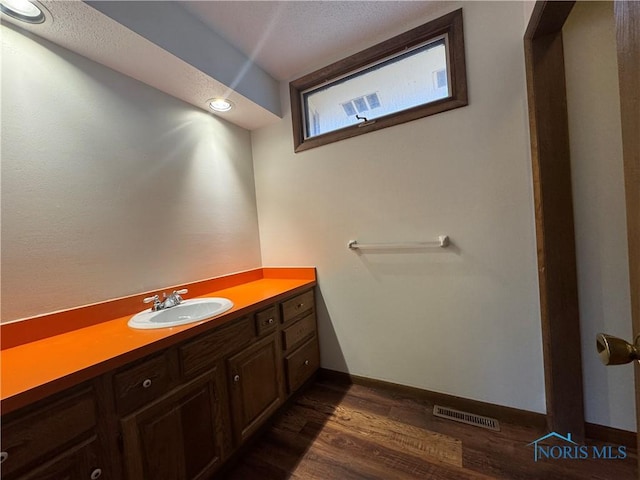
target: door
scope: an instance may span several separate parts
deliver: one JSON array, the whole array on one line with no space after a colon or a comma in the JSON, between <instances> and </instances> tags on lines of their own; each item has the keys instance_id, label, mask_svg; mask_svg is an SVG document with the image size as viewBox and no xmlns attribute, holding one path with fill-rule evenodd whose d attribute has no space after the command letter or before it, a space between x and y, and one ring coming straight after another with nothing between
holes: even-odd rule
<instances>
[{"instance_id":1,"label":"door","mask_svg":"<svg viewBox=\"0 0 640 480\"><path fill-rule=\"evenodd\" d=\"M640 133L638 101L640 53L637 43L634 47L633 8L637 10L638 2L578 2L563 29L563 35L571 146L571 154L577 245L579 266L583 266L581 298L581 321L589 333L589 346L583 353L587 358L587 367L596 361L596 351L605 365L617 365L631 362L640 355L633 342L638 332L639 257L638 252L640 201L639 191L638 140ZM605 375L600 365L594 365L595 369L585 369L585 385L591 381L590 395L585 397L585 404L598 402L598 395L620 407L616 412L610 412L610 421L628 421L629 412L633 407L634 388L630 365ZM623 339L600 333L597 337L594 352L591 328L601 328L605 320L608 328L630 330L628 322L633 323L633 338ZM640 416L640 382L636 382L635 393L636 409ZM608 380L610 388L601 388Z\"/></svg>"},{"instance_id":2,"label":"door","mask_svg":"<svg viewBox=\"0 0 640 480\"><path fill-rule=\"evenodd\" d=\"M121 420L125 459L125 468L128 479L201 480L208 479L221 464L225 456L225 426L222 414L224 391L222 387L223 379L218 367L175 389L166 395Z\"/></svg>"},{"instance_id":3,"label":"door","mask_svg":"<svg viewBox=\"0 0 640 480\"><path fill-rule=\"evenodd\" d=\"M602 333L596 337L596 351L605 365L620 365L640 359L640 313L638 309L640 290L640 186L640 141L640 95L638 91L640 83L640 44L637 32L640 27L640 4L636 2L616 2L613 6L616 25L616 44L618 60L617 78L620 90L620 107L623 167L625 184L626 215L630 293L631 301L631 319L633 327L633 339L621 339ZM634 362L636 379L635 391L637 418L640 423L640 376L638 362ZM610 152L615 151L614 146L607 142ZM586 355L593 355L593 351L588 351Z\"/></svg>"},{"instance_id":4,"label":"door","mask_svg":"<svg viewBox=\"0 0 640 480\"><path fill-rule=\"evenodd\" d=\"M614 11L616 22L616 34L618 59L623 153L627 218L627 226L632 325L634 338L639 339L640 331L640 88L640 2L615 2ZM640 342L629 339L630 343L604 335L598 335L597 350L606 365L627 363L640 359ZM635 361L635 372L636 413L638 428L637 440L640 447L640 365Z\"/></svg>"},{"instance_id":5,"label":"door","mask_svg":"<svg viewBox=\"0 0 640 480\"><path fill-rule=\"evenodd\" d=\"M548 419L550 430L578 432L585 429L582 406L580 354L578 326L573 234L573 215L571 201L571 171L569 167L569 148L562 39L562 28L575 2L537 1L525 37L525 43L534 183L542 323ZM631 314L634 335L640 334L640 89L640 2L616 1L614 8L619 81L622 143L624 171ZM637 354L636 347L603 335L599 339L598 348L602 356L611 358L613 362L632 361ZM637 417L640 426L640 373L636 362L635 390ZM581 355L597 355L591 349Z\"/></svg>"},{"instance_id":6,"label":"door","mask_svg":"<svg viewBox=\"0 0 640 480\"><path fill-rule=\"evenodd\" d=\"M276 332L228 359L228 370L233 430L236 444L240 444L248 437L257 430L262 423L280 406L284 397L283 392L281 357L279 352L280 346Z\"/></svg>"}]
</instances>

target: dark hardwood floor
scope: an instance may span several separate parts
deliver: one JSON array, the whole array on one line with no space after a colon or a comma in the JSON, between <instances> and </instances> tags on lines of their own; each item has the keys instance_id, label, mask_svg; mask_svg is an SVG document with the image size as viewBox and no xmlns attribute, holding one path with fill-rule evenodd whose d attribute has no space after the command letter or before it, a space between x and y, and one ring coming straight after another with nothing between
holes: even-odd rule
<instances>
[{"instance_id":1,"label":"dark hardwood floor","mask_svg":"<svg viewBox=\"0 0 640 480\"><path fill-rule=\"evenodd\" d=\"M432 416L433 405L424 400L410 398L409 394L356 385L345 385L322 379L311 386L277 417L269 429L258 438L223 477L227 480L360 480L470 479L621 480L636 478L636 452L630 450L626 459L579 459L555 460L547 458L534 462L533 447L527 444L547 433L536 427L526 427L501 423L501 431L496 432ZM587 441L586 445L603 445L594 441Z\"/></svg>"}]
</instances>

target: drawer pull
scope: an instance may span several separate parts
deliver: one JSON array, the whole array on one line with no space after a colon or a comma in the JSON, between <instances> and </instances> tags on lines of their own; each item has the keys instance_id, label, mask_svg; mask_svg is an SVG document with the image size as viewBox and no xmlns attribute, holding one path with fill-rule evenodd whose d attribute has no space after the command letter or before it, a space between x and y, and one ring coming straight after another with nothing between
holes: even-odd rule
<instances>
[{"instance_id":1,"label":"drawer pull","mask_svg":"<svg viewBox=\"0 0 640 480\"><path fill-rule=\"evenodd\" d=\"M91 472L90 477L91 480L96 480L100 478L102 473L101 469L100 468L96 468Z\"/></svg>"},{"instance_id":2,"label":"drawer pull","mask_svg":"<svg viewBox=\"0 0 640 480\"><path fill-rule=\"evenodd\" d=\"M308 366L310 362L308 361L310 360L305 360L304 363L305 366Z\"/></svg>"},{"instance_id":3,"label":"drawer pull","mask_svg":"<svg viewBox=\"0 0 640 480\"><path fill-rule=\"evenodd\" d=\"M151 387L152 384L152 380L150 379L145 379L142 383L143 388L147 388Z\"/></svg>"},{"instance_id":4,"label":"drawer pull","mask_svg":"<svg viewBox=\"0 0 640 480\"><path fill-rule=\"evenodd\" d=\"M269 318L267 321L267 324L272 325L274 323L274 319L273 318Z\"/></svg>"},{"instance_id":5,"label":"drawer pull","mask_svg":"<svg viewBox=\"0 0 640 480\"><path fill-rule=\"evenodd\" d=\"M8 452L4 451L0 452L0 464L7 460L8 456L9 456Z\"/></svg>"},{"instance_id":6,"label":"drawer pull","mask_svg":"<svg viewBox=\"0 0 640 480\"><path fill-rule=\"evenodd\" d=\"M237 383L240 381L240 377L239 375L235 375L233 378L233 380L236 384Z\"/></svg>"},{"instance_id":7,"label":"drawer pull","mask_svg":"<svg viewBox=\"0 0 640 480\"><path fill-rule=\"evenodd\" d=\"M304 303L300 303L296 305L296 308L299 309L303 307L304 305Z\"/></svg>"}]
</instances>

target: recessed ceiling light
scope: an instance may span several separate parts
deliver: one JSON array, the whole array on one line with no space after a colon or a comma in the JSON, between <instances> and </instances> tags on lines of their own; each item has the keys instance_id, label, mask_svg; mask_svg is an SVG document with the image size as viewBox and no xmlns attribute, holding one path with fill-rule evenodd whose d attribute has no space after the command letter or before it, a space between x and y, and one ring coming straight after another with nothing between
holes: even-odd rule
<instances>
[{"instance_id":1,"label":"recessed ceiling light","mask_svg":"<svg viewBox=\"0 0 640 480\"><path fill-rule=\"evenodd\" d=\"M226 99L222 98L214 98L207 101L209 108L215 111L221 112L225 112L231 110L234 106L232 102Z\"/></svg>"},{"instance_id":2,"label":"recessed ceiling light","mask_svg":"<svg viewBox=\"0 0 640 480\"><path fill-rule=\"evenodd\" d=\"M0 11L12 17L25 22L37 24L45 22L45 15L39 6L28 0L0 0Z\"/></svg>"}]
</instances>

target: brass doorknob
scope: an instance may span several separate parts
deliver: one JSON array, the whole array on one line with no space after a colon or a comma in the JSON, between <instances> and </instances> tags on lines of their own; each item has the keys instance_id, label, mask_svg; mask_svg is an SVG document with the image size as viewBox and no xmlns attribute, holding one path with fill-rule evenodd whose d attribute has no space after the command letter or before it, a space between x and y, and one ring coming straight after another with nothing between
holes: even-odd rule
<instances>
[{"instance_id":1,"label":"brass doorknob","mask_svg":"<svg viewBox=\"0 0 640 480\"><path fill-rule=\"evenodd\" d=\"M599 333L596 338L596 345L597 351L603 364L607 366L625 364L640 359L640 334L636 339L633 345L624 340L604 333Z\"/></svg>"}]
</instances>

